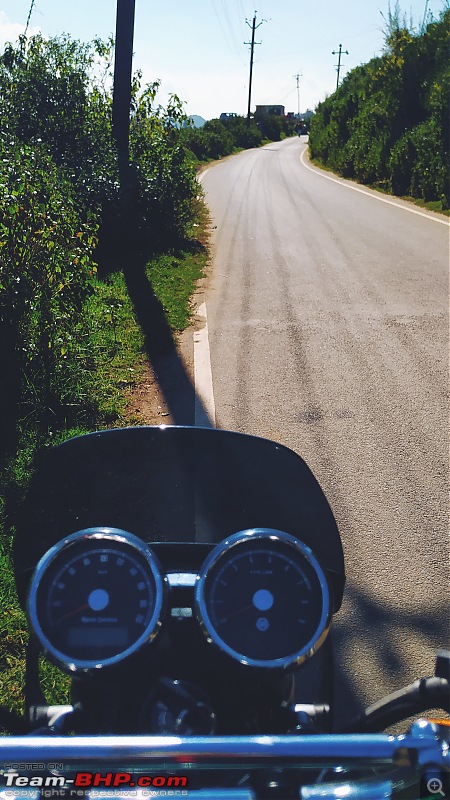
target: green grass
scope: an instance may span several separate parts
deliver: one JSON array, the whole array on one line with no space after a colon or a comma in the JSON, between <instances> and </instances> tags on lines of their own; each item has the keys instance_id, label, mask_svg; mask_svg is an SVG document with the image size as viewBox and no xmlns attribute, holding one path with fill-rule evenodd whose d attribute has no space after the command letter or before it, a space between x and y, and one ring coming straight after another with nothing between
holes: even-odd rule
<instances>
[{"instance_id":1,"label":"green grass","mask_svg":"<svg viewBox=\"0 0 450 800\"><path fill-rule=\"evenodd\" d=\"M198 199L195 205L195 220L190 231L190 238L183 247L166 254L161 255L148 263L146 272L155 293L164 308L167 320L173 332L179 332L185 329L189 323L192 313L191 298L193 294L198 280L203 276L209 255L207 250L208 232L210 221L206 206L202 200Z\"/></svg>"},{"instance_id":2,"label":"green grass","mask_svg":"<svg viewBox=\"0 0 450 800\"><path fill-rule=\"evenodd\" d=\"M28 637L25 615L21 610L17 600L7 543L3 542L0 545L0 567L2 578L0 597L0 693L1 703L20 713L23 706L24 662L25 650Z\"/></svg>"},{"instance_id":3,"label":"green grass","mask_svg":"<svg viewBox=\"0 0 450 800\"><path fill-rule=\"evenodd\" d=\"M41 448L96 429L127 424L127 392L142 380L146 364L143 334L135 318L123 275L115 272L104 280L94 280L92 293L85 308L88 324L87 333L82 336L77 360L67 371L67 379L70 386L70 402L58 417L44 425L38 411L28 411L21 422L20 443L17 455L0 464L0 575L0 704L22 714L26 643L28 639L26 618L18 603L14 583L11 556L15 517L24 497L36 454ZM160 256L148 264L147 273L165 310L172 331L180 331L188 325L191 313L191 297L198 279L203 273L207 258L205 240L208 221L204 206L199 203L191 240L180 251ZM69 678L55 667L41 660L41 681L49 703L69 703Z\"/></svg>"},{"instance_id":4,"label":"green grass","mask_svg":"<svg viewBox=\"0 0 450 800\"><path fill-rule=\"evenodd\" d=\"M124 415L126 404L125 389L140 381L145 365L144 339L141 331L134 317L133 310L122 273L114 273L104 281L96 281L94 293L88 302L87 311L90 328L90 347L92 362L95 367L90 377L91 392L96 408L96 423L102 427L109 424L120 423Z\"/></svg>"},{"instance_id":5,"label":"green grass","mask_svg":"<svg viewBox=\"0 0 450 800\"><path fill-rule=\"evenodd\" d=\"M32 470L35 457L41 448L98 428L123 424L126 407L125 389L139 380L145 365L142 334L135 320L123 277L117 272L104 282L97 280L93 283L94 290L86 305L89 335L82 340L78 360L66 373L71 386L67 415L43 427L39 411L27 415L20 423L21 427L18 454L3 465L0 480L0 524L3 534L0 538L0 703L17 712L22 713L26 646L28 639L26 618L18 603L14 583L11 554L15 517L23 499ZM50 703L68 703L68 679L61 671L41 659L41 677L45 695Z\"/></svg>"},{"instance_id":6,"label":"green grass","mask_svg":"<svg viewBox=\"0 0 450 800\"><path fill-rule=\"evenodd\" d=\"M445 207L443 201L425 201L421 199L417 198L412 198L408 196L401 198L413 202L417 205L431 211L437 212L450 217L450 209Z\"/></svg>"},{"instance_id":7,"label":"green grass","mask_svg":"<svg viewBox=\"0 0 450 800\"><path fill-rule=\"evenodd\" d=\"M202 276L205 264L205 251L196 249L193 251L185 250L180 253L169 255L162 255L150 263L147 268L147 274L152 283L154 291L164 308L171 329L178 332L184 330L188 324L191 316L190 298L197 280Z\"/></svg>"}]
</instances>

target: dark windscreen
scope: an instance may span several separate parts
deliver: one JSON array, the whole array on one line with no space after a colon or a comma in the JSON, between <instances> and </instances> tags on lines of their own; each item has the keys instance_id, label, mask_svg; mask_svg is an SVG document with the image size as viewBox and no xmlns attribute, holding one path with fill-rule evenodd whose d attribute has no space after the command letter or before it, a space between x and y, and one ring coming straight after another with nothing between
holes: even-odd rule
<instances>
[{"instance_id":1,"label":"dark windscreen","mask_svg":"<svg viewBox=\"0 0 450 800\"><path fill-rule=\"evenodd\" d=\"M340 576L343 589L344 569L341 542L334 519L324 494L304 461L289 449L264 439L220 430L182 427L143 427L110 430L75 438L47 452L32 483L16 537L15 558L19 588L44 552L59 540L76 531L90 526L110 526L124 529L149 542L188 542L215 543L229 535L246 528L265 527L280 529L297 536L317 554L324 568Z\"/></svg>"}]
</instances>

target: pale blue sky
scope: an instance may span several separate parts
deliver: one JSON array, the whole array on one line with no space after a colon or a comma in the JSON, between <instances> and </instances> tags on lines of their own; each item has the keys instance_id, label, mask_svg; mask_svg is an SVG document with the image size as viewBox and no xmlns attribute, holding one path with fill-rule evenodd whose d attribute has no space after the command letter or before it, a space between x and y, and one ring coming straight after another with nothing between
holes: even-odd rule
<instances>
[{"instance_id":1,"label":"pale blue sky","mask_svg":"<svg viewBox=\"0 0 450 800\"><path fill-rule=\"evenodd\" d=\"M263 43L255 48L252 97L252 110L256 104L283 104L287 111L297 111L298 98L295 75L300 72L300 111L311 108L335 90L337 57L331 54L341 44L350 54L343 56L341 76L356 65L367 61L382 50L384 23L382 13L387 16L388 0L259 0L253 5L247 0L202 0L154 2L150 0L136 0L136 14L134 48L134 67L142 70L145 83L159 78L163 83L158 98L162 104L173 91L184 101L187 113L212 118L224 111L245 114L247 109L250 48L243 43L252 39L250 24L256 9L258 23L265 20L257 30L256 40ZM105 39L115 31L116 0L35 0L29 32L41 31L49 36L64 32L87 42L98 35ZM23 31L32 0L0 0L0 47L8 40L14 40ZM401 0L400 7L420 28L426 6L436 17L446 5L446 0Z\"/></svg>"}]
</instances>

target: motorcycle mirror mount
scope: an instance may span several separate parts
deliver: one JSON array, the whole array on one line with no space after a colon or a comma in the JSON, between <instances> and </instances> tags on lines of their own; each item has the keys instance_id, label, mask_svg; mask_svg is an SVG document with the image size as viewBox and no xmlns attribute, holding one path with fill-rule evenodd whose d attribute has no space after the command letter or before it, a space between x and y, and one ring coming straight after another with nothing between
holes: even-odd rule
<instances>
[{"instance_id":1,"label":"motorcycle mirror mount","mask_svg":"<svg viewBox=\"0 0 450 800\"><path fill-rule=\"evenodd\" d=\"M440 649L437 654L436 659L435 673L435 677L445 679L450 683L450 650Z\"/></svg>"}]
</instances>

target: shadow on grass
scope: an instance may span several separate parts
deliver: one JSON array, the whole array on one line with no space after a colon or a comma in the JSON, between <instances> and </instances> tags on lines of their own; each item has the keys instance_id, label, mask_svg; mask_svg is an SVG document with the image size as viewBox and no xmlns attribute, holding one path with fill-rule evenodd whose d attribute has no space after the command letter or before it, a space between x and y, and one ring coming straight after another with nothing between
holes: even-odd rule
<instances>
[{"instance_id":1,"label":"shadow on grass","mask_svg":"<svg viewBox=\"0 0 450 800\"><path fill-rule=\"evenodd\" d=\"M146 273L147 258L133 254L127 261L124 271L127 288L133 305L137 320L143 332L146 352L147 356L152 367L172 418L175 425L194 425L197 417L201 416L203 426L213 427L201 400L196 394L195 388L177 351L174 338L161 303L155 294L151 283ZM192 248L201 247L200 243L192 243Z\"/></svg>"}]
</instances>

